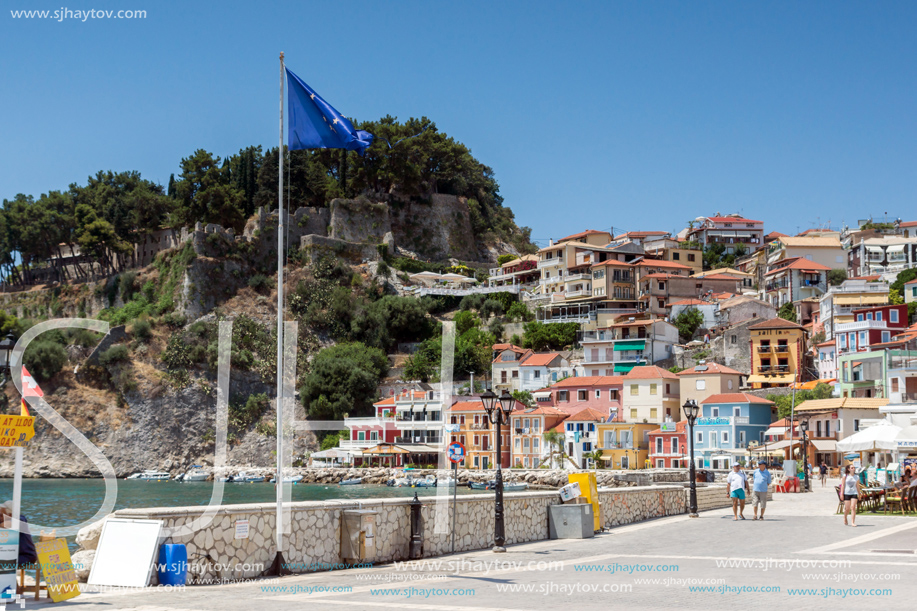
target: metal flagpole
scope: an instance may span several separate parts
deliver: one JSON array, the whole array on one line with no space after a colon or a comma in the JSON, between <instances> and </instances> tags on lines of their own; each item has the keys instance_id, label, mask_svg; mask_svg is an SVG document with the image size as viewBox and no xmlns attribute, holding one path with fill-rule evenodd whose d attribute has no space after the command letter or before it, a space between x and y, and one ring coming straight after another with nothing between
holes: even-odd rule
<instances>
[{"instance_id":1,"label":"metal flagpole","mask_svg":"<svg viewBox=\"0 0 917 611\"><path fill-rule=\"evenodd\" d=\"M276 403L276 435L277 439L276 450L277 471L276 476L276 549L274 574L281 574L283 545L283 475L282 471L283 461L283 422L282 418L284 401L283 390L283 350L284 290L283 286L284 232L283 172L284 166L283 110L284 100L284 53L280 52L280 78L278 176L278 221L277 236L278 240L277 305L277 354Z\"/></svg>"}]
</instances>

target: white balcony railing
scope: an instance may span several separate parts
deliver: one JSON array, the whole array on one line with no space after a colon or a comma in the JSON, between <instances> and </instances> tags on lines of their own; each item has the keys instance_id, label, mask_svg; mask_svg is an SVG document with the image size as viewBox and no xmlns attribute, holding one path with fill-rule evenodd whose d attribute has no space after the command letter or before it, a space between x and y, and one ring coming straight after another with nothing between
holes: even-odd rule
<instances>
[{"instance_id":1,"label":"white balcony railing","mask_svg":"<svg viewBox=\"0 0 917 611\"><path fill-rule=\"evenodd\" d=\"M588 273L580 273L578 274L571 274L561 277L562 281L566 282L578 280L592 280L592 275Z\"/></svg>"},{"instance_id":2,"label":"white balcony railing","mask_svg":"<svg viewBox=\"0 0 917 611\"><path fill-rule=\"evenodd\" d=\"M537 268L539 269L556 266L562 264L564 260L561 258L553 258L551 259L539 260L537 264Z\"/></svg>"},{"instance_id":3,"label":"white balcony railing","mask_svg":"<svg viewBox=\"0 0 917 611\"><path fill-rule=\"evenodd\" d=\"M835 330L838 332L847 332L874 329L887 329L887 322L883 320L882 321L872 320L865 320L861 321L858 321L846 323L840 323L836 325Z\"/></svg>"}]
</instances>

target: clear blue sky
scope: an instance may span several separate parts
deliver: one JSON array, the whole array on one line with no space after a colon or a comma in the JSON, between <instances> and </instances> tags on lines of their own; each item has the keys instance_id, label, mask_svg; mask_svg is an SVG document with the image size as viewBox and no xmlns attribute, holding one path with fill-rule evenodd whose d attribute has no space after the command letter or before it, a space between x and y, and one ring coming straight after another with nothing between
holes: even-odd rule
<instances>
[{"instance_id":1,"label":"clear blue sky","mask_svg":"<svg viewBox=\"0 0 917 611\"><path fill-rule=\"evenodd\" d=\"M917 7L914 3L772 2L365 2L173 2L96 0L68 8L146 9L147 19L68 21L12 19L9 9L58 9L67 3L4 1L0 153L0 198L64 188L101 169L138 170L147 178L165 184L181 158L202 147L224 157L250 144L275 145L278 138L278 53L285 50L288 66L346 115L358 118L428 116L495 170L505 202L540 241L587 229L678 230L697 215L737 212L765 221L766 229L788 233L829 222L834 226L873 214L917 220Z\"/></svg>"}]
</instances>

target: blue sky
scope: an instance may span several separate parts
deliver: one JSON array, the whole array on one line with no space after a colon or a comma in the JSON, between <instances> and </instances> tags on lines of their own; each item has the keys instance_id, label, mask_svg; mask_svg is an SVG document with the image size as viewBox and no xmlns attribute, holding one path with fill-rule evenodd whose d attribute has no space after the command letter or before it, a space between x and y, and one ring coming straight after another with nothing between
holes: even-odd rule
<instances>
[{"instance_id":1,"label":"blue sky","mask_svg":"<svg viewBox=\"0 0 917 611\"><path fill-rule=\"evenodd\" d=\"M4 3L0 152L0 198L64 188L101 169L135 170L164 185L182 157L201 147L224 157L250 144L275 145L278 138L278 52L284 50L288 66L346 115L358 118L428 116L495 170L505 202L540 241L587 229L678 230L697 215L736 212L764 221L766 229L793 232L829 222L836 227L870 215L917 220L917 35L917 5L912 3L632 2L206 2L100 1L78 5L12 0ZM61 9L145 9L146 20L13 20L9 9Z\"/></svg>"}]
</instances>

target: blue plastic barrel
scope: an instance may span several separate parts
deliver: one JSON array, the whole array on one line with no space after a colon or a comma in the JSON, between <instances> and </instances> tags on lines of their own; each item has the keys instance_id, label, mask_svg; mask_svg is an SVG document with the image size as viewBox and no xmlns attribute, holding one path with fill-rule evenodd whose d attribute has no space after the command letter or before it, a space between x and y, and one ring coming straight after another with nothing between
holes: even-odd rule
<instances>
[{"instance_id":1,"label":"blue plastic barrel","mask_svg":"<svg viewBox=\"0 0 917 611\"><path fill-rule=\"evenodd\" d=\"M163 544L160 548L158 570L158 580L161 585L185 585L188 565L187 562L187 551L184 544Z\"/></svg>"}]
</instances>

